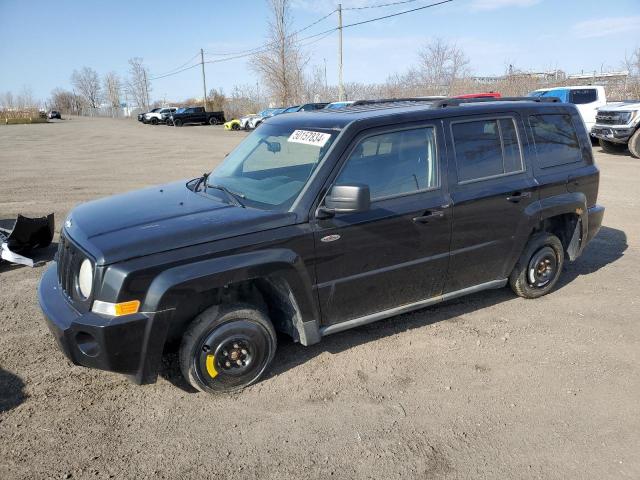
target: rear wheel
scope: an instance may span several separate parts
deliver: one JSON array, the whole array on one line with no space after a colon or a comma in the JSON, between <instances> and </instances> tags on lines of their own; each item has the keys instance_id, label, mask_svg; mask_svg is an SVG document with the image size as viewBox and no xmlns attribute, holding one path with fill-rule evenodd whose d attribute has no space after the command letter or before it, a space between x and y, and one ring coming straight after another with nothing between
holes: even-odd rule
<instances>
[{"instance_id":1,"label":"rear wheel","mask_svg":"<svg viewBox=\"0 0 640 480\"><path fill-rule=\"evenodd\" d=\"M219 122L217 118L213 117L211 117L208 122L210 126L211 125L215 125L219 124Z\"/></svg>"},{"instance_id":2,"label":"rear wheel","mask_svg":"<svg viewBox=\"0 0 640 480\"><path fill-rule=\"evenodd\" d=\"M234 122L231 126L231 129L234 130L239 130L240 128L239 124L235 123Z\"/></svg>"},{"instance_id":3,"label":"rear wheel","mask_svg":"<svg viewBox=\"0 0 640 480\"><path fill-rule=\"evenodd\" d=\"M599 144L603 151L607 153L617 154L622 152L626 149L626 145L614 143L603 139L599 139Z\"/></svg>"},{"instance_id":4,"label":"rear wheel","mask_svg":"<svg viewBox=\"0 0 640 480\"><path fill-rule=\"evenodd\" d=\"M180 366L185 379L196 389L210 393L230 392L241 389L257 381L264 373L273 359L277 345L276 333L270 321L264 313L247 305L215 306L199 314L189 327L183 338L180 350Z\"/></svg>"},{"instance_id":5,"label":"rear wheel","mask_svg":"<svg viewBox=\"0 0 640 480\"><path fill-rule=\"evenodd\" d=\"M640 127L631 137L628 143L628 147L630 152L632 156L636 158L640 158Z\"/></svg>"},{"instance_id":6,"label":"rear wheel","mask_svg":"<svg viewBox=\"0 0 640 480\"><path fill-rule=\"evenodd\" d=\"M530 299L537 298L550 292L557 282L562 271L564 260L564 249L560 240L553 234L542 232L531 237L509 278L509 283L514 292L519 296Z\"/></svg>"}]
</instances>

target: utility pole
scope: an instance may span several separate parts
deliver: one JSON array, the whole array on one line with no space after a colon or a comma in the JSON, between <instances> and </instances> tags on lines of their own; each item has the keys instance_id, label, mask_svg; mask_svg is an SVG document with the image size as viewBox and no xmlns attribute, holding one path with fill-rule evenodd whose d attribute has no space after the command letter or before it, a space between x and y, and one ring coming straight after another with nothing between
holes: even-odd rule
<instances>
[{"instance_id":1,"label":"utility pole","mask_svg":"<svg viewBox=\"0 0 640 480\"><path fill-rule=\"evenodd\" d=\"M201 47L201 65L202 69L203 89L204 94L203 99L203 105L206 111L207 107L207 99L206 80L205 76L204 57L203 50Z\"/></svg>"},{"instance_id":2,"label":"utility pole","mask_svg":"<svg viewBox=\"0 0 640 480\"><path fill-rule=\"evenodd\" d=\"M147 104L146 106L146 110L150 110L150 101L148 88L148 84L146 68L143 67L144 83Z\"/></svg>"},{"instance_id":3,"label":"utility pole","mask_svg":"<svg viewBox=\"0 0 640 480\"><path fill-rule=\"evenodd\" d=\"M325 97L326 97L328 89L327 74L327 68L326 58L323 58L324 62L324 80L325 94L324 92Z\"/></svg>"},{"instance_id":4,"label":"utility pole","mask_svg":"<svg viewBox=\"0 0 640 480\"><path fill-rule=\"evenodd\" d=\"M338 4L338 20L339 42L338 70L338 101L344 101L343 69L343 41L342 37L343 33L342 20L342 8L341 4Z\"/></svg>"}]
</instances>

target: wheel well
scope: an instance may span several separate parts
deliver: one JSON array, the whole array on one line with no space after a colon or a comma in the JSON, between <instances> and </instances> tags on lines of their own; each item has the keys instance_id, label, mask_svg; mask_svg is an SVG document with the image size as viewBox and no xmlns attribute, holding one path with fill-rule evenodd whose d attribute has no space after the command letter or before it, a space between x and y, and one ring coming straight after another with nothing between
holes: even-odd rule
<instances>
[{"instance_id":1,"label":"wheel well","mask_svg":"<svg viewBox=\"0 0 640 480\"><path fill-rule=\"evenodd\" d=\"M167 339L167 345L169 349L175 348L179 343L186 329L196 316L213 305L244 303L252 305L256 308L264 311L268 316L276 331L286 334L297 340L297 332L294 325L299 316L297 304L286 281L275 277L267 277L244 281L181 298L176 308L177 316L171 324Z\"/></svg>"},{"instance_id":2,"label":"wheel well","mask_svg":"<svg viewBox=\"0 0 640 480\"><path fill-rule=\"evenodd\" d=\"M547 232L552 234L559 238L566 253L569 248L576 226L579 220L579 216L574 213L566 213L542 220L533 233L543 232Z\"/></svg>"}]
</instances>

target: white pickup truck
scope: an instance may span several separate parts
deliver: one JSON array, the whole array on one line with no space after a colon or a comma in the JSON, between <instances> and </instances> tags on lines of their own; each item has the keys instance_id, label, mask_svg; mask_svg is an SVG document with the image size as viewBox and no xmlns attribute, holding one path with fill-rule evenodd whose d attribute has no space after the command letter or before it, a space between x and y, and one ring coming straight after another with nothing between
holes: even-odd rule
<instances>
[{"instance_id":1,"label":"white pickup truck","mask_svg":"<svg viewBox=\"0 0 640 480\"><path fill-rule=\"evenodd\" d=\"M166 123L167 119L171 115L176 111L176 107L164 107L155 111L149 112L144 114L143 119L143 123L148 124L156 125L159 123Z\"/></svg>"},{"instance_id":2,"label":"white pickup truck","mask_svg":"<svg viewBox=\"0 0 640 480\"><path fill-rule=\"evenodd\" d=\"M564 87L558 87L539 89L529 93L528 96L551 97L555 97L559 98L561 102L575 104L581 115L589 133L596 122L596 115L599 108L606 105L606 96L604 86L566 86Z\"/></svg>"},{"instance_id":3,"label":"white pickup truck","mask_svg":"<svg viewBox=\"0 0 640 480\"><path fill-rule=\"evenodd\" d=\"M596 124L591 130L591 136L598 139L601 147L608 152L622 152L627 146L632 156L636 158L640 158L640 102L636 101L626 101L624 102L613 102L599 109L596 118Z\"/></svg>"}]
</instances>

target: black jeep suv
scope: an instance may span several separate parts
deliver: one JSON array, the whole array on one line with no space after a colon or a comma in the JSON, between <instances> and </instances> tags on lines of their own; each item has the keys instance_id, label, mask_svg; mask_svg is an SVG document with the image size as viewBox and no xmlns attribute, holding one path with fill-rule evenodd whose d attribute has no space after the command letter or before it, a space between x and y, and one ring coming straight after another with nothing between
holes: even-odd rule
<instances>
[{"instance_id":1,"label":"black jeep suv","mask_svg":"<svg viewBox=\"0 0 640 480\"><path fill-rule=\"evenodd\" d=\"M487 101L458 99L430 100L416 99L363 102L353 107L273 117L249 136L212 172L196 179L149 188L80 205L71 212L61 233L57 258L43 276L38 291L40 306L60 347L74 364L129 374L136 383L154 382L163 352L177 345L182 373L194 388L210 392L230 391L256 382L265 372L276 352L276 330L305 345L315 344L324 336L471 293L509 285L519 297L536 298L554 289L566 259L575 260L600 228L604 209L596 204L599 180L587 132L575 106L530 97Z\"/></svg>"}]
</instances>

